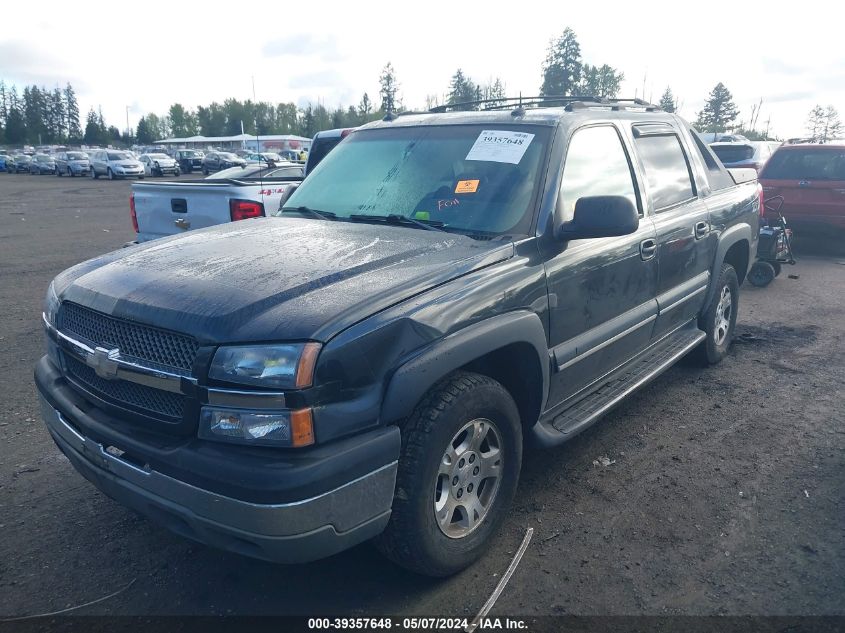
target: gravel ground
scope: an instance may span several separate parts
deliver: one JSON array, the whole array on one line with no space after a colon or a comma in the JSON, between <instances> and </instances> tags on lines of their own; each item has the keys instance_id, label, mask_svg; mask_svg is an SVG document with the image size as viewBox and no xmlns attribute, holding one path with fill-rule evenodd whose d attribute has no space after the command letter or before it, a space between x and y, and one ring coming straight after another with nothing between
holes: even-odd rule
<instances>
[{"instance_id":1,"label":"gravel ground","mask_svg":"<svg viewBox=\"0 0 845 633\"><path fill-rule=\"evenodd\" d=\"M31 368L42 353L40 313L45 287L56 273L77 262L117 248L133 237L128 210L129 183L0 174L0 304L6 311L0 331L0 549L0 617L49 612L93 601L135 582L118 596L75 611L80 614L156 615L161 614L412 614L471 616L484 604L530 525L534 539L511 582L494 607L493 615L577 614L582 615L820 615L845 613L844 397L845 255L835 250L813 255L809 243L799 262L764 290L743 286L737 341L728 360L704 371L686 363L678 365L576 439L557 450L527 454L516 503L503 530L482 561L452 579L434 580L413 576L384 561L369 544L309 566L277 566L210 549L175 536L103 496L78 475L54 445L40 420Z\"/></svg>"}]
</instances>

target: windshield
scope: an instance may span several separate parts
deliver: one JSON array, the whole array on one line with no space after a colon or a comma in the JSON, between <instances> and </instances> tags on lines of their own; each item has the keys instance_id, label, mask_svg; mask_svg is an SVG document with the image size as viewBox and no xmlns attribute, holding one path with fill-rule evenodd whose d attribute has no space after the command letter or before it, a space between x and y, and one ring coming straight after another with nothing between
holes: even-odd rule
<instances>
[{"instance_id":1,"label":"windshield","mask_svg":"<svg viewBox=\"0 0 845 633\"><path fill-rule=\"evenodd\" d=\"M67 157L68 160L87 160L88 156L81 152L68 152Z\"/></svg>"},{"instance_id":2,"label":"windshield","mask_svg":"<svg viewBox=\"0 0 845 633\"><path fill-rule=\"evenodd\" d=\"M181 154L182 157L189 158L199 157L199 155L197 152L188 150L190 151L182 151Z\"/></svg>"},{"instance_id":3,"label":"windshield","mask_svg":"<svg viewBox=\"0 0 845 633\"><path fill-rule=\"evenodd\" d=\"M47 162L53 160L51 156L45 155L37 155L33 158L38 162Z\"/></svg>"},{"instance_id":4,"label":"windshield","mask_svg":"<svg viewBox=\"0 0 845 633\"><path fill-rule=\"evenodd\" d=\"M532 218L531 207L538 188L549 135L549 127L495 124L411 127L369 130L351 134L310 174L285 205L285 209L304 207L334 213L340 220L354 216L400 216L414 220L441 223L443 229L482 234L528 233Z\"/></svg>"},{"instance_id":5,"label":"windshield","mask_svg":"<svg viewBox=\"0 0 845 633\"><path fill-rule=\"evenodd\" d=\"M237 156L231 153L224 152L220 152L219 154L218 152L218 157L225 160L237 160L238 158Z\"/></svg>"},{"instance_id":6,"label":"windshield","mask_svg":"<svg viewBox=\"0 0 845 633\"><path fill-rule=\"evenodd\" d=\"M129 153L125 152L108 152L108 160L133 160L133 157Z\"/></svg>"},{"instance_id":7,"label":"windshield","mask_svg":"<svg viewBox=\"0 0 845 633\"><path fill-rule=\"evenodd\" d=\"M830 149L824 148L805 148L790 150L779 150L775 152L768 162L760 178L792 180L816 180L845 181L845 148Z\"/></svg>"}]
</instances>

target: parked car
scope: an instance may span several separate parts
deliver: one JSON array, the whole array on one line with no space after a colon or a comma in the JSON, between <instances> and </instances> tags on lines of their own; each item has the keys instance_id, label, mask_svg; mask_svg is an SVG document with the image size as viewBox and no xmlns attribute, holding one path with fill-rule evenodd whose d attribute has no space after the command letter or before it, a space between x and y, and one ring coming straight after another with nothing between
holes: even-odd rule
<instances>
[{"instance_id":1,"label":"parked car","mask_svg":"<svg viewBox=\"0 0 845 633\"><path fill-rule=\"evenodd\" d=\"M30 162L29 165L29 170L31 175L35 175L54 174L56 170L56 164L53 156L45 154L36 154Z\"/></svg>"},{"instance_id":2,"label":"parked car","mask_svg":"<svg viewBox=\"0 0 845 633\"><path fill-rule=\"evenodd\" d=\"M758 172L781 143L762 141L746 141L744 142L716 142L709 145L726 168L751 168Z\"/></svg>"},{"instance_id":3,"label":"parked car","mask_svg":"<svg viewBox=\"0 0 845 633\"><path fill-rule=\"evenodd\" d=\"M30 173L30 164L32 161L32 156L25 154L17 154L12 156L13 161L13 168L9 173L19 173L23 172Z\"/></svg>"},{"instance_id":4,"label":"parked car","mask_svg":"<svg viewBox=\"0 0 845 633\"><path fill-rule=\"evenodd\" d=\"M617 100L613 114L594 108L523 108L501 111L417 114L371 123L352 133L308 176L276 217L220 226L102 256L62 272L48 287L43 316L48 352L36 365L35 378L48 431L75 468L107 494L183 535L225 549L273 561L300 562L327 556L372 538L389 558L420 573L443 577L463 569L487 551L516 494L524 449L562 445L691 351L711 365L726 358L734 334L741 284L755 252L761 194L753 170L726 170L682 118ZM727 371L713 370L703 380L726 379Z\"/></svg>"},{"instance_id":5,"label":"parked car","mask_svg":"<svg viewBox=\"0 0 845 633\"><path fill-rule=\"evenodd\" d=\"M810 144L784 145L775 152L761 172L760 179L765 197L782 196L784 201L781 210L789 225L798 232L813 233L829 233L832 229L840 233L845 231L845 143L831 143L822 145Z\"/></svg>"},{"instance_id":6,"label":"parked car","mask_svg":"<svg viewBox=\"0 0 845 633\"><path fill-rule=\"evenodd\" d=\"M130 152L117 150L98 150L90 153L90 176L95 179L103 175L111 179L131 177L141 179L145 177L143 165L133 157Z\"/></svg>"},{"instance_id":7,"label":"parked car","mask_svg":"<svg viewBox=\"0 0 845 633\"><path fill-rule=\"evenodd\" d=\"M187 174L191 173L195 170L200 171L202 168L202 164L204 153L200 151L187 149L185 150L177 150L174 157L178 163L181 171Z\"/></svg>"},{"instance_id":8,"label":"parked car","mask_svg":"<svg viewBox=\"0 0 845 633\"><path fill-rule=\"evenodd\" d=\"M0 153L0 171L5 172L9 170L9 166L11 163L11 156L4 153Z\"/></svg>"},{"instance_id":9,"label":"parked car","mask_svg":"<svg viewBox=\"0 0 845 633\"><path fill-rule=\"evenodd\" d=\"M288 161L285 161L273 167L258 163L249 163L243 167L238 166L225 169L207 176L204 180L219 180L223 179L238 180L248 179L253 180L271 179L273 178L294 176L300 179L303 177L304 169L303 165Z\"/></svg>"},{"instance_id":10,"label":"parked car","mask_svg":"<svg viewBox=\"0 0 845 633\"><path fill-rule=\"evenodd\" d=\"M87 154L80 151L67 151L56 154L56 172L57 176L61 176L66 175L71 177L88 175L90 168L90 162Z\"/></svg>"},{"instance_id":11,"label":"parked car","mask_svg":"<svg viewBox=\"0 0 845 633\"><path fill-rule=\"evenodd\" d=\"M278 153L270 152L252 152L241 157L249 163L260 163L266 166L270 166L285 162L283 158Z\"/></svg>"},{"instance_id":12,"label":"parked car","mask_svg":"<svg viewBox=\"0 0 845 633\"><path fill-rule=\"evenodd\" d=\"M307 157L305 165L305 174L307 175L325 158L327 154L347 136L355 130L355 128L339 128L319 132L313 137L310 149L307 153Z\"/></svg>"},{"instance_id":13,"label":"parked car","mask_svg":"<svg viewBox=\"0 0 845 633\"><path fill-rule=\"evenodd\" d=\"M171 174L175 176L179 176L181 172L178 162L174 159L162 153L149 153L140 156L139 161L143 166L145 175L150 176L163 176L166 174Z\"/></svg>"},{"instance_id":14,"label":"parked car","mask_svg":"<svg viewBox=\"0 0 845 633\"><path fill-rule=\"evenodd\" d=\"M206 154L202 161L202 170L204 175L208 175L213 172L236 166L246 166L246 161L233 153L227 152L213 151Z\"/></svg>"},{"instance_id":15,"label":"parked car","mask_svg":"<svg viewBox=\"0 0 845 633\"><path fill-rule=\"evenodd\" d=\"M274 168L261 167L259 163L251 163L244 167L238 166L219 171L202 180L196 181L187 180L158 183L140 183L133 185L130 200L130 212L137 243L213 225L269 215L277 210L280 203L302 179L303 168L300 164L283 163Z\"/></svg>"}]
</instances>

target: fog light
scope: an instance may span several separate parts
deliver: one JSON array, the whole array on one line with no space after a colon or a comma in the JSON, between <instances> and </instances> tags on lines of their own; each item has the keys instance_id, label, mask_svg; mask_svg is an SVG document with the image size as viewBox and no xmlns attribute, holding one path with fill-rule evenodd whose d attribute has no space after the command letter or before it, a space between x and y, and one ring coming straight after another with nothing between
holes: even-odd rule
<instances>
[{"instance_id":1,"label":"fog light","mask_svg":"<svg viewBox=\"0 0 845 633\"><path fill-rule=\"evenodd\" d=\"M313 444L314 440L310 409L294 411L277 411L269 412L235 409L224 409L212 407L203 407L201 414L198 436L204 439L254 445L299 447Z\"/></svg>"}]
</instances>

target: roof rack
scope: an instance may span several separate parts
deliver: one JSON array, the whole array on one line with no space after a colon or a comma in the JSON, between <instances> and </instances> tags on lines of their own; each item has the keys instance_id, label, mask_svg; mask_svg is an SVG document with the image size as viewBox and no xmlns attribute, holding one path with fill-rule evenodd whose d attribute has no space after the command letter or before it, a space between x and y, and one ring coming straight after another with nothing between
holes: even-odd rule
<instances>
[{"instance_id":1,"label":"roof rack","mask_svg":"<svg viewBox=\"0 0 845 633\"><path fill-rule=\"evenodd\" d=\"M625 98L611 98L582 95L569 95L565 96L549 95L528 97L513 97L498 99L489 99L463 102L438 106L430 109L429 113L443 113L451 111L482 110L512 110L516 114L528 108L540 108L563 107L568 111L583 109L598 108L607 109L615 111L633 109L649 111L661 111L660 107L638 98L629 99Z\"/></svg>"}]
</instances>

